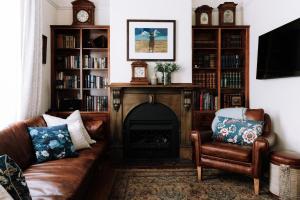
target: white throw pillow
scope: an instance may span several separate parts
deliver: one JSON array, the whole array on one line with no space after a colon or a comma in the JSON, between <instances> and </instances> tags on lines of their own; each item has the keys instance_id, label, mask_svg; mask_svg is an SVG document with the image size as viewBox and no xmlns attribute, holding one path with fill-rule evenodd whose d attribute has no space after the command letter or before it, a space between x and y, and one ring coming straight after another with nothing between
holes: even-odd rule
<instances>
[{"instance_id":1,"label":"white throw pillow","mask_svg":"<svg viewBox=\"0 0 300 200\"><path fill-rule=\"evenodd\" d=\"M0 187L0 200L13 200L13 198L11 196L5 189L1 184Z\"/></svg>"},{"instance_id":2,"label":"white throw pillow","mask_svg":"<svg viewBox=\"0 0 300 200\"><path fill-rule=\"evenodd\" d=\"M68 124L68 128L70 135L72 141L75 148L75 150L85 149L86 148L90 148L90 146L88 142L85 138L83 134L83 128L79 121L76 121L76 122Z\"/></svg>"},{"instance_id":3,"label":"white throw pillow","mask_svg":"<svg viewBox=\"0 0 300 200\"><path fill-rule=\"evenodd\" d=\"M82 128L82 133L84 137L89 144L93 144L97 142L94 140L92 140L84 126L80 113L77 109L76 111L75 111L65 119L57 117L55 117L50 115L44 114L43 117L47 124L47 126L54 126L66 124L68 125L73 123L77 121L81 124Z\"/></svg>"}]
</instances>

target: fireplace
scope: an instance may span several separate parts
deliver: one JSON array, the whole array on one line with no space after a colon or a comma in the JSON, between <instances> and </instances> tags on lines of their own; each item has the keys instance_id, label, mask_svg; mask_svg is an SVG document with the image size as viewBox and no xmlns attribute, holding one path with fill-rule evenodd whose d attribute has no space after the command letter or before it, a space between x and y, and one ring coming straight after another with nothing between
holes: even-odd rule
<instances>
[{"instance_id":1,"label":"fireplace","mask_svg":"<svg viewBox=\"0 0 300 200\"><path fill-rule=\"evenodd\" d=\"M121 160L154 160L171 160L175 159L182 160L192 160L192 153L190 137L192 121L191 104L191 94L192 89L189 84L173 84L169 86L155 85L134 85L119 83L110 85L111 90L110 97L111 102L110 125L111 139L112 149L111 153L113 160L117 162Z\"/></svg>"},{"instance_id":2,"label":"fireplace","mask_svg":"<svg viewBox=\"0 0 300 200\"><path fill-rule=\"evenodd\" d=\"M168 107L160 103L144 103L135 107L127 116L124 122L123 129L124 155L127 160L147 160L170 159L178 159L179 155L179 123L176 114Z\"/></svg>"}]
</instances>

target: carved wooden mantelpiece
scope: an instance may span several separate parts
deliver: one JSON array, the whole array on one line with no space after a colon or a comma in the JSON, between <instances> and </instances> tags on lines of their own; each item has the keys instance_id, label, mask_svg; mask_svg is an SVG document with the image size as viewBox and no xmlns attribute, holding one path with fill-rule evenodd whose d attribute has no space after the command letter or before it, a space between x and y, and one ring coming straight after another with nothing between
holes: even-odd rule
<instances>
[{"instance_id":1,"label":"carved wooden mantelpiece","mask_svg":"<svg viewBox=\"0 0 300 200\"><path fill-rule=\"evenodd\" d=\"M122 155L123 143L123 123L129 112L137 106L145 102L154 103L161 103L172 109L176 115L180 124L180 159L186 159L191 160L192 154L190 136L192 124L192 114L191 110L192 96L192 84L173 84L169 86L157 85L132 85L125 83L116 83L110 85L111 90L111 104L110 125L112 137L113 147L115 155L120 156Z\"/></svg>"}]
</instances>

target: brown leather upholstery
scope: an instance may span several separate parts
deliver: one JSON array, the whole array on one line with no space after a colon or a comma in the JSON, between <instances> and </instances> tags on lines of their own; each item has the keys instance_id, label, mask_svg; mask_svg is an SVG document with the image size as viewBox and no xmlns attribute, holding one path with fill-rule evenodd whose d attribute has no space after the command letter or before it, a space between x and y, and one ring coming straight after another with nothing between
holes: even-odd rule
<instances>
[{"instance_id":1,"label":"brown leather upholstery","mask_svg":"<svg viewBox=\"0 0 300 200\"><path fill-rule=\"evenodd\" d=\"M25 177L29 187L30 193L34 200L36 198L52 197L66 199L76 199L78 195L77 194L80 190L82 186L81 184L85 182L84 179L88 178L88 174L93 167L93 166L102 154L105 149L106 143L103 141L93 145L91 149L82 150L78 158L69 158L47 162L31 166L31 167L24 172Z\"/></svg>"},{"instance_id":2,"label":"brown leather upholstery","mask_svg":"<svg viewBox=\"0 0 300 200\"><path fill-rule=\"evenodd\" d=\"M287 151L280 151L278 152L272 152L271 155L271 162L274 164L278 165L285 164L283 165L288 165L293 168L298 169L300 169L300 154L295 152Z\"/></svg>"},{"instance_id":3,"label":"brown leather upholstery","mask_svg":"<svg viewBox=\"0 0 300 200\"><path fill-rule=\"evenodd\" d=\"M252 146L242 146L230 143L226 143L214 142L211 137L212 133L196 131L192 131L191 138L193 142L194 152L194 156L196 163L198 175L198 178L201 179L201 167L209 167L249 175L258 180L261 176L263 168L263 161L267 161L267 156L269 152L270 147L275 144L275 134L271 130L271 121L269 115L265 114L263 109L248 109L246 112L247 119L254 120L264 121L264 126L262 136L258 137Z\"/></svg>"},{"instance_id":4,"label":"brown leather upholstery","mask_svg":"<svg viewBox=\"0 0 300 200\"><path fill-rule=\"evenodd\" d=\"M104 133L103 129L104 131L104 125L102 121L90 120L86 120L85 122L84 120L84 125L89 133L92 139L96 140L100 140L104 138L105 137Z\"/></svg>"},{"instance_id":5,"label":"brown leather upholstery","mask_svg":"<svg viewBox=\"0 0 300 200\"><path fill-rule=\"evenodd\" d=\"M91 148L79 151L79 157L73 158L68 158L46 162L39 164L34 164L35 160L35 155L27 128L27 127L46 126L46 124L42 117L36 117L38 118L31 119L16 123L5 129L0 132L0 155L7 154L14 159L23 170L31 195L33 199L83 199L90 182L101 161L107 146L107 141L104 137L95 144L93 144ZM91 119L83 119L84 124L88 124L87 132L95 137L100 137L97 135L105 135L101 132L103 124L102 121L97 121L87 122Z\"/></svg>"},{"instance_id":6,"label":"brown leather upholstery","mask_svg":"<svg viewBox=\"0 0 300 200\"><path fill-rule=\"evenodd\" d=\"M245 113L246 116L248 120L263 121L264 119L264 110L262 109L247 109Z\"/></svg>"},{"instance_id":7,"label":"brown leather upholstery","mask_svg":"<svg viewBox=\"0 0 300 200\"><path fill-rule=\"evenodd\" d=\"M25 123L23 122L19 122L1 131L0 132L0 155L6 154L10 156L23 170L29 167L33 162L35 160L35 156L30 137L27 131L27 127Z\"/></svg>"},{"instance_id":8,"label":"brown leather upholstery","mask_svg":"<svg viewBox=\"0 0 300 200\"><path fill-rule=\"evenodd\" d=\"M202 145L201 146L201 150L203 155L207 155L226 159L239 161L242 162L251 162L252 158L252 146L244 146L226 143L216 142L212 142L210 143L206 143Z\"/></svg>"}]
</instances>

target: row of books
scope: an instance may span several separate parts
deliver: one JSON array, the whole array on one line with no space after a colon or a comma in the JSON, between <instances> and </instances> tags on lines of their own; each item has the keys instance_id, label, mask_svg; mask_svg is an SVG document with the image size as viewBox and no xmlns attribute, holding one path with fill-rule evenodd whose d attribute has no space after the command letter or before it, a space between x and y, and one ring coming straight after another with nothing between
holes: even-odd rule
<instances>
[{"instance_id":1,"label":"row of books","mask_svg":"<svg viewBox=\"0 0 300 200\"><path fill-rule=\"evenodd\" d=\"M223 73L221 80L221 87L224 88L236 88L238 89L242 87L242 85L241 72L225 72L227 73Z\"/></svg>"},{"instance_id":2,"label":"row of books","mask_svg":"<svg viewBox=\"0 0 300 200\"><path fill-rule=\"evenodd\" d=\"M195 64L194 63L194 68L216 68L216 54L198 54L197 56L197 53L194 57L193 61Z\"/></svg>"},{"instance_id":3,"label":"row of books","mask_svg":"<svg viewBox=\"0 0 300 200\"><path fill-rule=\"evenodd\" d=\"M225 48L241 48L242 46L242 39L241 35L233 34L225 34L222 38L222 47Z\"/></svg>"},{"instance_id":4,"label":"row of books","mask_svg":"<svg viewBox=\"0 0 300 200\"><path fill-rule=\"evenodd\" d=\"M67 69L79 69L80 67L80 56L78 55L74 55L76 56L58 56L56 57L57 61L56 65L57 65L58 68Z\"/></svg>"},{"instance_id":5,"label":"row of books","mask_svg":"<svg viewBox=\"0 0 300 200\"><path fill-rule=\"evenodd\" d=\"M78 48L80 46L79 43L80 40L75 36L71 35L57 34L57 48Z\"/></svg>"},{"instance_id":6,"label":"row of books","mask_svg":"<svg viewBox=\"0 0 300 200\"><path fill-rule=\"evenodd\" d=\"M199 85L200 88L204 88L215 89L216 87L216 73L206 72L194 73L193 76L193 84L198 85Z\"/></svg>"},{"instance_id":7,"label":"row of books","mask_svg":"<svg viewBox=\"0 0 300 200\"><path fill-rule=\"evenodd\" d=\"M98 58L96 57L92 57L88 55L84 55L84 59L83 66L85 68L104 69L108 67L108 62L106 61L108 61L107 57L102 57Z\"/></svg>"},{"instance_id":8,"label":"row of books","mask_svg":"<svg viewBox=\"0 0 300 200\"><path fill-rule=\"evenodd\" d=\"M64 72L61 72L57 74L56 84L56 88L59 89L79 89L80 87L80 77L77 75L68 75L66 76L62 73Z\"/></svg>"},{"instance_id":9,"label":"row of books","mask_svg":"<svg viewBox=\"0 0 300 200\"><path fill-rule=\"evenodd\" d=\"M221 58L221 65L223 69L237 68L241 68L241 56L237 54L230 54L232 55L228 54L230 55L222 55Z\"/></svg>"},{"instance_id":10,"label":"row of books","mask_svg":"<svg viewBox=\"0 0 300 200\"><path fill-rule=\"evenodd\" d=\"M107 111L108 109L108 96L90 96L88 95L84 97L85 101L85 107L86 111Z\"/></svg>"},{"instance_id":11,"label":"row of books","mask_svg":"<svg viewBox=\"0 0 300 200\"><path fill-rule=\"evenodd\" d=\"M218 97L212 94L207 92L207 93L202 92L198 91L195 91L193 94L194 109L197 110L201 111L208 110L217 110L218 108Z\"/></svg>"},{"instance_id":12,"label":"row of books","mask_svg":"<svg viewBox=\"0 0 300 200\"><path fill-rule=\"evenodd\" d=\"M85 87L88 88L94 88L98 89L106 87L108 84L108 79L105 77L93 75L86 75L85 78Z\"/></svg>"},{"instance_id":13,"label":"row of books","mask_svg":"<svg viewBox=\"0 0 300 200\"><path fill-rule=\"evenodd\" d=\"M239 107L243 106L244 102L243 94L224 94L223 97L223 106L224 108L233 107Z\"/></svg>"},{"instance_id":14,"label":"row of books","mask_svg":"<svg viewBox=\"0 0 300 200\"><path fill-rule=\"evenodd\" d=\"M194 48L215 48L217 45L217 41L213 40L201 40L195 39L194 42Z\"/></svg>"}]
</instances>

